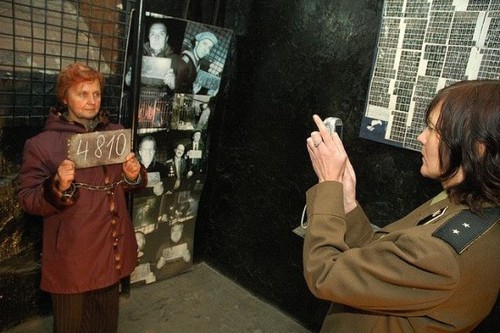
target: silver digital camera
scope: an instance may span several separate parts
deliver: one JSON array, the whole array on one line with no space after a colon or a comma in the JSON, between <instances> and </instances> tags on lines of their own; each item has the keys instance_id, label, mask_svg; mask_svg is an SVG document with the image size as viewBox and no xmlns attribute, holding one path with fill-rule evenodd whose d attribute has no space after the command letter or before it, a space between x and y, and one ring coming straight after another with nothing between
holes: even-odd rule
<instances>
[{"instance_id":1,"label":"silver digital camera","mask_svg":"<svg viewBox=\"0 0 500 333\"><path fill-rule=\"evenodd\" d=\"M342 140L343 136L343 124L341 119L336 117L329 117L323 120L323 121L326 127L329 131L331 136L335 132L337 133L341 140Z\"/></svg>"}]
</instances>

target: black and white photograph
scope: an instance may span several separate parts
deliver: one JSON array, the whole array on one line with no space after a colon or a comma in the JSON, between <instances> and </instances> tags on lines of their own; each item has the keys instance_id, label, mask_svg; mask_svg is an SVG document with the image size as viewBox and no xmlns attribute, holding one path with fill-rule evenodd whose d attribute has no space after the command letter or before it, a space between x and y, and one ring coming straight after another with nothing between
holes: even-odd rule
<instances>
[{"instance_id":1,"label":"black and white photograph","mask_svg":"<svg viewBox=\"0 0 500 333\"><path fill-rule=\"evenodd\" d=\"M192 246L199 199L205 181L209 141L208 127L215 108L215 98L219 90L233 31L217 27L150 13L144 19L144 36L141 51L141 70L138 78L133 80L130 58L125 79L125 88L129 93L137 88L140 92L138 110L133 111L136 118L136 155L147 171L148 181L146 187L133 195L133 216L136 235L141 246L138 255L139 263L131 278L132 283L151 283L187 269L191 264ZM181 225L185 245L167 243L172 242L170 234L165 228L180 229ZM189 221L189 228L183 227Z\"/></svg>"},{"instance_id":2,"label":"black and white photograph","mask_svg":"<svg viewBox=\"0 0 500 333\"><path fill-rule=\"evenodd\" d=\"M131 283L151 283L184 271L191 265L192 246L194 235L194 226L197 214L198 205L206 174L206 163L208 152L207 131L193 130L161 129L136 135L137 147L136 156L147 172L147 186L133 195L133 213L134 226L139 245L138 260L139 264L131 277ZM183 238L188 239L185 245L167 246L170 229L179 229L187 223L191 226L182 230ZM203 104L209 98L203 98L197 105Z\"/></svg>"}]
</instances>

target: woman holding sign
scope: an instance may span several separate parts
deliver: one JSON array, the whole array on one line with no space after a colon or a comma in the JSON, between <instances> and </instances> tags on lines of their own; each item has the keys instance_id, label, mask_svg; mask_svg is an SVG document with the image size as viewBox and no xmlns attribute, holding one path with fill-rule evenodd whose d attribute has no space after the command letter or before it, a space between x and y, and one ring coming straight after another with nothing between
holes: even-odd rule
<instances>
[{"instance_id":1,"label":"woman holding sign","mask_svg":"<svg viewBox=\"0 0 500 333\"><path fill-rule=\"evenodd\" d=\"M68 158L68 140L71 135L124 129L121 125L111 123L105 113L100 108L104 79L102 74L85 65L77 63L69 66L60 73L57 83L57 96L63 107L51 109L43 132L26 141L19 178L19 199L24 209L30 214L42 216L44 220L41 289L51 294L53 306L54 332L117 332L118 319L119 281L130 274L136 265L137 247L133 227L126 203L126 191L142 188L147 180L146 172L132 153L124 150L122 162L78 168L74 161Z\"/></svg>"}]
</instances>

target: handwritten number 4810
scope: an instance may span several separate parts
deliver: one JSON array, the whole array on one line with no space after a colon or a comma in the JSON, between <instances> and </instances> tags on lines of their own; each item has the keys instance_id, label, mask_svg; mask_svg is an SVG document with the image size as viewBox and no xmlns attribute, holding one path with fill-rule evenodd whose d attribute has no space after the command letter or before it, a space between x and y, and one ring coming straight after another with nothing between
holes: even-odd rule
<instances>
[{"instance_id":1,"label":"handwritten number 4810","mask_svg":"<svg viewBox=\"0 0 500 333\"><path fill-rule=\"evenodd\" d=\"M113 134L111 137L107 138L103 135L99 135L95 138L95 142L88 142L92 140L86 139L80 139L78 142L78 147L76 153L78 155L83 155L83 161L86 161L89 153L93 154L97 159L101 159L107 152L107 158L110 159L114 157L121 157L125 153L127 145L126 142L127 139L124 133L117 134L119 135ZM91 146L89 150L89 145Z\"/></svg>"}]
</instances>

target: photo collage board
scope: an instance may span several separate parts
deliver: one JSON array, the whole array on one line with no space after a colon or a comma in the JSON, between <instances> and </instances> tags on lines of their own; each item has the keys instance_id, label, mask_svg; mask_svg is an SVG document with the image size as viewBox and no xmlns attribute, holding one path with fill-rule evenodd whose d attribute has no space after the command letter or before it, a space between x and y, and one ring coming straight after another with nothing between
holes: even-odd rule
<instances>
[{"instance_id":1,"label":"photo collage board","mask_svg":"<svg viewBox=\"0 0 500 333\"><path fill-rule=\"evenodd\" d=\"M208 124L215 107L215 98L218 92L232 37L232 30L151 13L147 13L144 21L145 31L139 84L140 94L135 133L137 156L148 172L148 183L146 188L133 194L133 219L138 248L137 258L138 263L130 278L132 284L147 284L174 276L192 268L193 258L194 231L199 200L205 181L209 148ZM131 69L129 64L125 79L125 88L133 89Z\"/></svg>"}]
</instances>

